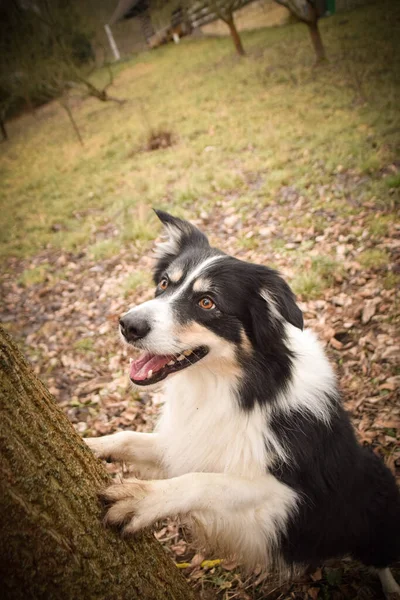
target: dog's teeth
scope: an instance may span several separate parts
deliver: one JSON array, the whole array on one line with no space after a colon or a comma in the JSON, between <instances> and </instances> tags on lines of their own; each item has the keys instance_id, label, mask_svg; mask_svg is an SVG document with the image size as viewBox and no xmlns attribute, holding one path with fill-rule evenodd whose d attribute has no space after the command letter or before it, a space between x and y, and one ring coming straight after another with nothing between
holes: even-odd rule
<instances>
[{"instance_id":1,"label":"dog's teeth","mask_svg":"<svg viewBox=\"0 0 400 600\"><path fill-rule=\"evenodd\" d=\"M153 370L151 368L148 372L147 377L147 379L151 378L152 374L153 374Z\"/></svg>"},{"instance_id":2,"label":"dog's teeth","mask_svg":"<svg viewBox=\"0 0 400 600\"><path fill-rule=\"evenodd\" d=\"M182 355L178 356L177 360L180 361L184 360L185 358L184 354L180 354Z\"/></svg>"},{"instance_id":3,"label":"dog's teeth","mask_svg":"<svg viewBox=\"0 0 400 600\"><path fill-rule=\"evenodd\" d=\"M191 355L192 354L192 350L186 350L184 351L183 352L183 353L186 357Z\"/></svg>"},{"instance_id":4,"label":"dog's teeth","mask_svg":"<svg viewBox=\"0 0 400 600\"><path fill-rule=\"evenodd\" d=\"M172 360L166 364L168 365L166 366L172 366L176 363L174 362L176 361Z\"/></svg>"},{"instance_id":5,"label":"dog's teeth","mask_svg":"<svg viewBox=\"0 0 400 600\"><path fill-rule=\"evenodd\" d=\"M132 364L133 360L133 359L131 356L129 359L129 364Z\"/></svg>"}]
</instances>

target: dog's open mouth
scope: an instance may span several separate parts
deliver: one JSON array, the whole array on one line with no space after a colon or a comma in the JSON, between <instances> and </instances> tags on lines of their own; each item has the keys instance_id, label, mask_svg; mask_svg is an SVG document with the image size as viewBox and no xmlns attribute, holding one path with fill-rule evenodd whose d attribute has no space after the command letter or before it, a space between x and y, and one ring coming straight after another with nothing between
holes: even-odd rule
<instances>
[{"instance_id":1,"label":"dog's open mouth","mask_svg":"<svg viewBox=\"0 0 400 600\"><path fill-rule=\"evenodd\" d=\"M137 359L133 361L130 366L130 378L135 384L144 386L156 383L164 379L170 374L184 369L194 364L203 358L208 353L209 349L203 345L192 350L185 350L179 355L158 355L147 352L143 354Z\"/></svg>"}]
</instances>

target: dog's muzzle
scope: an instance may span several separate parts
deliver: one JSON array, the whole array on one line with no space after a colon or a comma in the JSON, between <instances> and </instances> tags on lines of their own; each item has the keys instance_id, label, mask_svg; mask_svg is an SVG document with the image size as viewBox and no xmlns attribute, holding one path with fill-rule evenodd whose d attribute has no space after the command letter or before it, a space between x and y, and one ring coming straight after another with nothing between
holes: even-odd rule
<instances>
[{"instance_id":1,"label":"dog's muzzle","mask_svg":"<svg viewBox=\"0 0 400 600\"><path fill-rule=\"evenodd\" d=\"M148 321L144 318L137 315L131 314L128 313L119 319L120 329L121 327L121 332L128 343L132 343L144 338L151 331L151 327Z\"/></svg>"}]
</instances>

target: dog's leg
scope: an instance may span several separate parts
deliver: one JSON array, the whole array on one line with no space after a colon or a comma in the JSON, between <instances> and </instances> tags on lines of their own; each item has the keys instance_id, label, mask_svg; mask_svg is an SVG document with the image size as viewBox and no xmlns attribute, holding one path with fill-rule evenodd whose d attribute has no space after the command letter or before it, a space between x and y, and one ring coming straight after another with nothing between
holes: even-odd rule
<instances>
[{"instance_id":1,"label":"dog's leg","mask_svg":"<svg viewBox=\"0 0 400 600\"><path fill-rule=\"evenodd\" d=\"M154 433L144 433L126 431L96 438L85 438L84 440L91 449L98 457L113 461L121 461L131 463L135 465L142 476L146 477L149 473L153 477L157 477L162 476L162 471L160 463L161 454L158 448L157 443L158 436Z\"/></svg>"},{"instance_id":2,"label":"dog's leg","mask_svg":"<svg viewBox=\"0 0 400 600\"><path fill-rule=\"evenodd\" d=\"M229 519L229 514L249 510L260 515L268 534L274 536L281 521L285 521L289 511L295 506L297 497L296 493L271 475L267 474L254 479L249 479L228 474L210 473L190 473L175 478L153 481L126 480L124 483L111 485L102 495L106 502L113 503L107 513L106 520L112 524L123 525L125 533L133 533L152 524L159 519L176 515L189 515L194 511L203 511L213 513L223 519Z\"/></svg>"},{"instance_id":3,"label":"dog's leg","mask_svg":"<svg viewBox=\"0 0 400 600\"><path fill-rule=\"evenodd\" d=\"M389 568L378 569L378 573L382 586L382 588L386 598L389 600L400 600L400 587L397 583L392 574Z\"/></svg>"}]
</instances>

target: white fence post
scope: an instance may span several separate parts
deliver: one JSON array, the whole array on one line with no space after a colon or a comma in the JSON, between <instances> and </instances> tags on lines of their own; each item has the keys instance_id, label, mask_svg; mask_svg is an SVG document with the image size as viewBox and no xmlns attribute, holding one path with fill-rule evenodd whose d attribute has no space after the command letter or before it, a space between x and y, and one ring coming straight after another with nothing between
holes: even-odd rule
<instances>
[{"instance_id":1,"label":"white fence post","mask_svg":"<svg viewBox=\"0 0 400 600\"><path fill-rule=\"evenodd\" d=\"M114 56L115 61L117 61L121 59L120 54L114 38L110 27L107 23L104 27L106 32L109 43Z\"/></svg>"}]
</instances>

